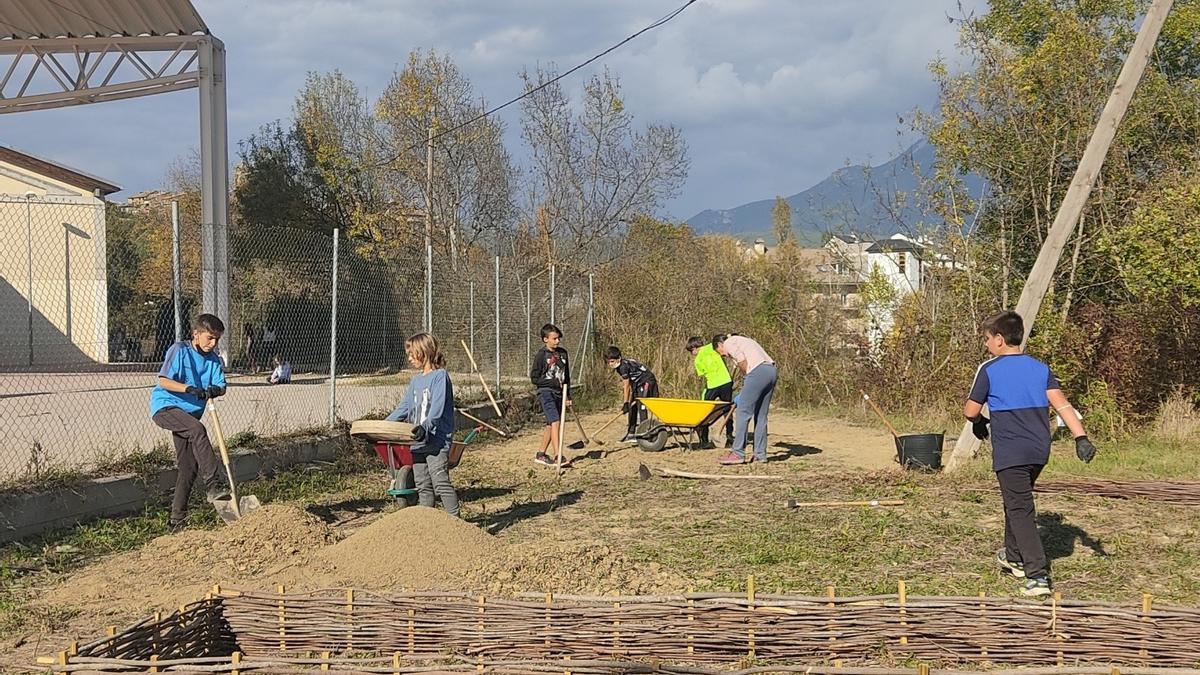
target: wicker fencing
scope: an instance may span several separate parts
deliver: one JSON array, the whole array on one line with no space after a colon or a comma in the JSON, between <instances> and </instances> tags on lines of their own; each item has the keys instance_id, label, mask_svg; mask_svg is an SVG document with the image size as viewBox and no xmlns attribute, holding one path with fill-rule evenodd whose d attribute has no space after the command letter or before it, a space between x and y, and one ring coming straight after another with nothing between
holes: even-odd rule
<instances>
[{"instance_id":1,"label":"wicker fencing","mask_svg":"<svg viewBox=\"0 0 1200 675\"><path fill-rule=\"evenodd\" d=\"M610 597L544 596L503 599L451 593L408 593L389 597L351 589L307 594L218 592L171 615L149 618L108 636L40 661L54 672L206 672L210 673L340 671L371 673L482 672L658 672L679 673L778 672L912 674L914 669L866 667L911 662L950 666L1048 666L1060 673L1106 673L1118 666L1128 675L1149 668L1194 669L1200 664L1200 609L1155 605L1147 595L1140 605L1050 599L1044 603L995 597L907 596L902 583L897 594L853 597L773 595L754 595L752 579L749 593Z\"/></svg>"},{"instance_id":2,"label":"wicker fencing","mask_svg":"<svg viewBox=\"0 0 1200 675\"><path fill-rule=\"evenodd\" d=\"M1071 493L1121 499L1143 499L1150 501L1196 506L1200 506L1200 482L1190 481L1167 481L1086 479L1061 479L1037 484L1035 488L1036 492L1053 493Z\"/></svg>"}]
</instances>

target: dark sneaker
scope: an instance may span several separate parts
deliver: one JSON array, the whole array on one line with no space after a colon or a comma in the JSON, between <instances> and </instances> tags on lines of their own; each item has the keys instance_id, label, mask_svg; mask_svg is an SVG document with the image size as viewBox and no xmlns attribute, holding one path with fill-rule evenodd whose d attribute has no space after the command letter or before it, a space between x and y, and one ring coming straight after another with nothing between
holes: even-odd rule
<instances>
[{"instance_id":1,"label":"dark sneaker","mask_svg":"<svg viewBox=\"0 0 1200 675\"><path fill-rule=\"evenodd\" d=\"M739 465L744 463L744 458L731 452L723 455L718 458L719 464L726 465Z\"/></svg>"},{"instance_id":2,"label":"dark sneaker","mask_svg":"<svg viewBox=\"0 0 1200 675\"><path fill-rule=\"evenodd\" d=\"M168 530L173 533L181 531L186 528L186 519L169 519L167 525Z\"/></svg>"},{"instance_id":3,"label":"dark sneaker","mask_svg":"<svg viewBox=\"0 0 1200 675\"><path fill-rule=\"evenodd\" d=\"M1005 549L1000 549L997 553L997 561L1002 571L1007 573L1016 578L1023 579L1026 575L1022 563L1018 561L1010 561L1006 558Z\"/></svg>"},{"instance_id":4,"label":"dark sneaker","mask_svg":"<svg viewBox=\"0 0 1200 675\"><path fill-rule=\"evenodd\" d=\"M556 464L555 460L545 453L544 452L540 452L535 455L534 461L539 464L547 466L555 466Z\"/></svg>"},{"instance_id":5,"label":"dark sneaker","mask_svg":"<svg viewBox=\"0 0 1200 675\"><path fill-rule=\"evenodd\" d=\"M706 442L699 443L697 447L698 450L711 450L716 448L716 445L710 441L704 441Z\"/></svg>"},{"instance_id":6,"label":"dark sneaker","mask_svg":"<svg viewBox=\"0 0 1200 675\"><path fill-rule=\"evenodd\" d=\"M1026 596L1035 597L1047 596L1051 594L1051 587L1049 578L1044 577L1038 578L1030 578L1025 581L1021 589L1021 593Z\"/></svg>"},{"instance_id":7,"label":"dark sneaker","mask_svg":"<svg viewBox=\"0 0 1200 675\"><path fill-rule=\"evenodd\" d=\"M617 442L625 444L636 444L637 440L635 432L628 432Z\"/></svg>"}]
</instances>

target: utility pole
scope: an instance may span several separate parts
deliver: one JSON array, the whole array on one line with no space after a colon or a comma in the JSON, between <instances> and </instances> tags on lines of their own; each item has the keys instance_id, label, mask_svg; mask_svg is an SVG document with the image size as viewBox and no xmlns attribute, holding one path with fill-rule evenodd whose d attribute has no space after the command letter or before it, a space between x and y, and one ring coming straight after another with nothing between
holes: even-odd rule
<instances>
[{"instance_id":1,"label":"utility pole","mask_svg":"<svg viewBox=\"0 0 1200 675\"><path fill-rule=\"evenodd\" d=\"M1016 310L1024 320L1025 332L1023 340L1027 340L1062 253L1074 230L1120 123L1126 113L1134 91L1145 70L1161 29L1173 4L1173 0L1154 0L1143 21L1134 44L1124 63L1113 89L1081 158L1073 178L1021 293ZM964 425L946 468L951 472L975 454L981 442L972 434L972 426L969 422Z\"/></svg>"},{"instance_id":2,"label":"utility pole","mask_svg":"<svg viewBox=\"0 0 1200 675\"><path fill-rule=\"evenodd\" d=\"M427 129L426 160L425 218L425 251L426 255L425 268L425 305L424 330L428 333L432 333L432 306L433 302L432 291L433 286L432 279L432 200L433 178L433 141L434 131L431 124Z\"/></svg>"}]
</instances>

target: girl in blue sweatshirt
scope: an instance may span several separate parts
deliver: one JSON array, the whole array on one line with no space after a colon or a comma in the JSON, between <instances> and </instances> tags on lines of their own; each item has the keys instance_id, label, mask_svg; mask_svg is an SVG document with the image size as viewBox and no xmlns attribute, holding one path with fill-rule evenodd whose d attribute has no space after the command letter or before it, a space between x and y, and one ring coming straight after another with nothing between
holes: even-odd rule
<instances>
[{"instance_id":1,"label":"girl in blue sweatshirt","mask_svg":"<svg viewBox=\"0 0 1200 675\"><path fill-rule=\"evenodd\" d=\"M412 448L414 478L418 490L420 506L433 507L437 496L448 513L454 516L459 514L458 497L449 477L449 453L454 426L455 407L451 382L444 368L445 362L435 338L425 333L417 333L405 341L405 349L409 362L420 371L412 380L397 407L386 419L390 421L405 421L414 425Z\"/></svg>"}]
</instances>

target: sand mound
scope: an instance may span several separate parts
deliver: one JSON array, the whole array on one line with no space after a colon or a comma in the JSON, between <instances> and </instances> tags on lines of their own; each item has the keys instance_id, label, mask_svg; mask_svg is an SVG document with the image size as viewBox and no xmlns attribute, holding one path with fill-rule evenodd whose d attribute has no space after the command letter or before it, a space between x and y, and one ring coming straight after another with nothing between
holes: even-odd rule
<instances>
[{"instance_id":1,"label":"sand mound","mask_svg":"<svg viewBox=\"0 0 1200 675\"><path fill-rule=\"evenodd\" d=\"M316 558L326 565L333 581L342 585L378 588L404 587L415 588L443 588L446 581L460 576L461 572L494 552L497 547L494 539L477 527L449 515L442 510L418 506L403 509L386 515L342 541L319 552Z\"/></svg>"},{"instance_id":2,"label":"sand mound","mask_svg":"<svg viewBox=\"0 0 1200 675\"><path fill-rule=\"evenodd\" d=\"M331 532L321 520L301 508L287 505L266 505L234 523L214 530L189 530L156 538L139 549L102 559L48 592L43 599L45 603L117 612L173 608L199 598L216 583L251 586L253 581L292 563L300 561L331 541Z\"/></svg>"},{"instance_id":3,"label":"sand mound","mask_svg":"<svg viewBox=\"0 0 1200 675\"><path fill-rule=\"evenodd\" d=\"M684 579L665 570L657 563L636 563L620 552L604 544L592 542L550 543L552 544L511 545L478 563L464 575L463 583L468 587L493 594L507 595L520 592L546 592L593 595L648 594L686 591L689 585Z\"/></svg>"}]
</instances>

